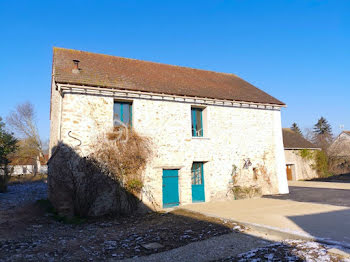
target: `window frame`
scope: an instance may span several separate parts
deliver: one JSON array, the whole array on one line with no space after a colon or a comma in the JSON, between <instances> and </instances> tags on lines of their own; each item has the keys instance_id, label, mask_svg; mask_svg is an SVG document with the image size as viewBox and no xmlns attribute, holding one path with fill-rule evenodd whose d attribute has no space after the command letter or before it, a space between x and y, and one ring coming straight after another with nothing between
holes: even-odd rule
<instances>
[{"instance_id":1,"label":"window frame","mask_svg":"<svg viewBox=\"0 0 350 262\"><path fill-rule=\"evenodd\" d=\"M132 127L133 113L132 115L133 107L133 103L132 101L118 100L114 100L113 107L113 126L116 127L121 126L119 125L115 125L115 104L119 103L120 105L120 112L119 112L120 117L119 121L126 125L130 127ZM129 106L129 123L125 123L123 120L124 114L124 106L127 105Z\"/></svg>"},{"instance_id":2,"label":"window frame","mask_svg":"<svg viewBox=\"0 0 350 262\"><path fill-rule=\"evenodd\" d=\"M191 185L204 185L204 162L194 162L192 163L191 172ZM197 182L196 181L194 173L197 171L196 168L200 168L200 172L201 178L200 177L201 184L193 183L193 181Z\"/></svg>"},{"instance_id":3,"label":"window frame","mask_svg":"<svg viewBox=\"0 0 350 262\"><path fill-rule=\"evenodd\" d=\"M204 136L203 119L203 114L204 108L196 107L191 107L191 129L192 137L202 137ZM200 130L198 130L197 125L197 112L200 112L200 123L201 127ZM200 132L198 135L198 131L200 131Z\"/></svg>"}]
</instances>

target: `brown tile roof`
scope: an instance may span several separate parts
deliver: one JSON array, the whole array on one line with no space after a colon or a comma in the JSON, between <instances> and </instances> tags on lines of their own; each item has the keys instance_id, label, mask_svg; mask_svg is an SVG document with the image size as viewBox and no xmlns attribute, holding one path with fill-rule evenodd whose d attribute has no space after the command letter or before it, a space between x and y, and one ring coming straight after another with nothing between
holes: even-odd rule
<instances>
[{"instance_id":1,"label":"brown tile roof","mask_svg":"<svg viewBox=\"0 0 350 262\"><path fill-rule=\"evenodd\" d=\"M54 48L53 66L54 80L59 83L64 83L95 86L105 87L147 92L210 98L281 105L285 104L259 89L233 74L222 73L164 64L144 61L100 54L61 48ZM72 73L73 65L72 60L80 60L79 65L80 73L76 74Z\"/></svg>"},{"instance_id":2,"label":"brown tile roof","mask_svg":"<svg viewBox=\"0 0 350 262\"><path fill-rule=\"evenodd\" d=\"M342 131L345 133L349 135L350 135L350 131Z\"/></svg>"},{"instance_id":3,"label":"brown tile roof","mask_svg":"<svg viewBox=\"0 0 350 262\"><path fill-rule=\"evenodd\" d=\"M13 157L8 160L10 160L10 164L8 165L35 165L36 162L35 158L27 157Z\"/></svg>"},{"instance_id":4,"label":"brown tile roof","mask_svg":"<svg viewBox=\"0 0 350 262\"><path fill-rule=\"evenodd\" d=\"M316 146L307 140L299 134L293 131L289 128L283 128L283 138L284 148L287 149L307 149L305 148L315 149L318 147Z\"/></svg>"},{"instance_id":5,"label":"brown tile roof","mask_svg":"<svg viewBox=\"0 0 350 262\"><path fill-rule=\"evenodd\" d=\"M42 155L44 156L40 156L39 160L41 165L46 165L48 161L49 157L49 155L47 154Z\"/></svg>"}]
</instances>

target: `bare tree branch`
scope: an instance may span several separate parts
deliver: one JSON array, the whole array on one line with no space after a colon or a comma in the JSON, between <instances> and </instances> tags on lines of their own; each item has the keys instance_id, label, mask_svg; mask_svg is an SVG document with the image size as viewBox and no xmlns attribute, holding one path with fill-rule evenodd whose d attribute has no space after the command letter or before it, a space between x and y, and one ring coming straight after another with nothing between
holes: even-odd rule
<instances>
[{"instance_id":1,"label":"bare tree branch","mask_svg":"<svg viewBox=\"0 0 350 262\"><path fill-rule=\"evenodd\" d=\"M41 139L38 131L36 119L36 115L34 107L30 102L26 102L18 105L15 110L11 112L7 119L7 123L14 132L25 142L23 146L28 147L23 151L32 152L34 148L39 155L43 155L43 143Z\"/></svg>"}]
</instances>

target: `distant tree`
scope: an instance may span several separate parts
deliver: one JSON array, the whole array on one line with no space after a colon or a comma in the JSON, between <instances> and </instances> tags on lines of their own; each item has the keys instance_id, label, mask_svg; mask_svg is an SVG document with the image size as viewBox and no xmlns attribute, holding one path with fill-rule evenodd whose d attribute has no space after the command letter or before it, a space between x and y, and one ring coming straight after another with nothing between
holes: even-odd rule
<instances>
[{"instance_id":1,"label":"distant tree","mask_svg":"<svg viewBox=\"0 0 350 262\"><path fill-rule=\"evenodd\" d=\"M302 137L303 135L298 125L296 125L298 124L294 122L293 124L292 124L290 129L295 132L301 135Z\"/></svg>"},{"instance_id":2,"label":"distant tree","mask_svg":"<svg viewBox=\"0 0 350 262\"><path fill-rule=\"evenodd\" d=\"M17 106L14 111L11 112L7 118L7 123L11 129L20 139L18 143L18 149L15 154L14 159L19 163L24 161L32 163L33 169L33 173L36 174L38 170L37 165L37 161L46 153L45 144L40 137L37 125L35 109L33 104L29 102L26 102L18 105Z\"/></svg>"},{"instance_id":3,"label":"distant tree","mask_svg":"<svg viewBox=\"0 0 350 262\"><path fill-rule=\"evenodd\" d=\"M18 151L22 157L33 158L37 159L37 157L44 155L43 143L38 131L36 119L36 115L34 107L30 102L24 102L26 103L19 104L14 111L11 112L7 118L7 123L10 127L21 139L20 148Z\"/></svg>"},{"instance_id":4,"label":"distant tree","mask_svg":"<svg viewBox=\"0 0 350 262\"><path fill-rule=\"evenodd\" d=\"M328 122L324 117L321 117L314 126L313 131L313 141L314 143L325 151L327 151L328 148L332 141L333 137L331 125Z\"/></svg>"},{"instance_id":5,"label":"distant tree","mask_svg":"<svg viewBox=\"0 0 350 262\"><path fill-rule=\"evenodd\" d=\"M10 173L8 165L10 162L9 158L11 154L15 152L17 148L17 139L10 133L5 130L5 125L2 121L2 119L0 116L0 192L6 192L7 190L7 185L10 175Z\"/></svg>"},{"instance_id":6,"label":"distant tree","mask_svg":"<svg viewBox=\"0 0 350 262\"><path fill-rule=\"evenodd\" d=\"M314 126L314 130L313 128L315 134L324 135L322 134L327 134L332 136L332 129L330 125L327 120L323 117L322 116Z\"/></svg>"}]
</instances>

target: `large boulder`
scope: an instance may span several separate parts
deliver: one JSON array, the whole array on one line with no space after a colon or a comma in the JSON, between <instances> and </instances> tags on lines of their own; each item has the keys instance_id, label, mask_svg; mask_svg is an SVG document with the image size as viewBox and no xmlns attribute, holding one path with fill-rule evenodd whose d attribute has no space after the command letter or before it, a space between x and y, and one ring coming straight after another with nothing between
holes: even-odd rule
<instances>
[{"instance_id":1,"label":"large boulder","mask_svg":"<svg viewBox=\"0 0 350 262\"><path fill-rule=\"evenodd\" d=\"M102 171L98 164L92 159L88 157L82 157L72 148L60 142L54 150L52 156L48 162L48 197L53 206L60 215L69 217L76 216L87 217L91 216L93 217L107 215L129 214L133 212L137 209L140 202L138 198L124 189L116 179Z\"/></svg>"}]
</instances>

